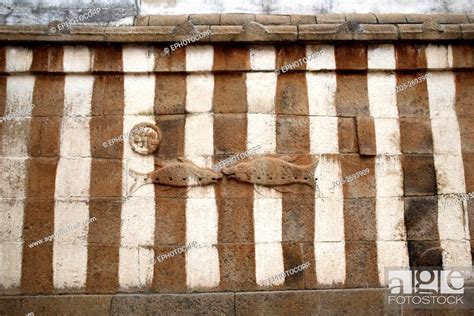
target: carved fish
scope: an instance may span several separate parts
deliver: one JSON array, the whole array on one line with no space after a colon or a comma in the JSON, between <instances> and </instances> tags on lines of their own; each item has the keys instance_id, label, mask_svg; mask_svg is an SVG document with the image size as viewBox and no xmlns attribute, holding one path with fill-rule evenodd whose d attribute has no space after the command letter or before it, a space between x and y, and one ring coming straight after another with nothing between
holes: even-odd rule
<instances>
[{"instance_id":1,"label":"carved fish","mask_svg":"<svg viewBox=\"0 0 474 316\"><path fill-rule=\"evenodd\" d=\"M247 182L264 186L278 186L297 183L300 183L308 185L314 188L316 185L316 179L314 176L314 171L317 165L317 162L309 165L302 166L291 163L291 161L296 160L285 156L280 158L272 157L257 157L245 162L241 162L233 166L223 168L222 171L227 177L234 178L239 181Z\"/></svg>"},{"instance_id":2,"label":"carved fish","mask_svg":"<svg viewBox=\"0 0 474 316\"><path fill-rule=\"evenodd\" d=\"M130 189L129 194L131 194L143 185L154 183L166 186L184 187L199 186L203 186L215 183L222 178L222 175L208 168L202 168L193 163L193 162L183 158L178 158L178 162L164 164L160 162L155 164L158 168L151 172L147 173L138 172L130 169L129 172L135 181Z\"/></svg>"}]
</instances>

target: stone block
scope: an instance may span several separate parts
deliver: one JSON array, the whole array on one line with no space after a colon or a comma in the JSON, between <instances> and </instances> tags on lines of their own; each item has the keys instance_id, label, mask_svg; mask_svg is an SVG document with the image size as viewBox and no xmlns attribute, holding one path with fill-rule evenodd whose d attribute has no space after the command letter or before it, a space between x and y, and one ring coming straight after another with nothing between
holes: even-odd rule
<instances>
[{"instance_id":1,"label":"stone block","mask_svg":"<svg viewBox=\"0 0 474 316\"><path fill-rule=\"evenodd\" d=\"M368 116L356 116L357 128L357 135L360 155L375 156L377 152L376 147L375 127L373 118Z\"/></svg>"},{"instance_id":2,"label":"stone block","mask_svg":"<svg viewBox=\"0 0 474 316\"><path fill-rule=\"evenodd\" d=\"M257 288L255 276L255 244L241 244L231 243L229 244L221 244L217 246L219 254L220 265L221 273L220 290L226 291L230 290L237 291L247 291Z\"/></svg>"},{"instance_id":3,"label":"stone block","mask_svg":"<svg viewBox=\"0 0 474 316\"><path fill-rule=\"evenodd\" d=\"M368 93L367 80L367 75L362 73L338 73L337 75L336 104L336 111L338 116L350 117L363 116L370 116L369 109Z\"/></svg>"},{"instance_id":4,"label":"stone block","mask_svg":"<svg viewBox=\"0 0 474 316\"><path fill-rule=\"evenodd\" d=\"M156 114L185 114L186 94L186 75L181 73L169 73L167 74L157 74L155 84L155 101L154 106Z\"/></svg>"},{"instance_id":5,"label":"stone block","mask_svg":"<svg viewBox=\"0 0 474 316\"><path fill-rule=\"evenodd\" d=\"M366 24L377 23L377 20L375 15L370 13L363 13L365 14L357 13L348 13L350 14L346 14L346 20L349 21L354 21L360 23Z\"/></svg>"},{"instance_id":6,"label":"stone block","mask_svg":"<svg viewBox=\"0 0 474 316\"><path fill-rule=\"evenodd\" d=\"M359 241L347 241L345 246L346 252L346 277L345 286L350 288L359 287L378 287L379 285L377 262L377 251L375 242Z\"/></svg>"},{"instance_id":7,"label":"stone block","mask_svg":"<svg viewBox=\"0 0 474 316\"><path fill-rule=\"evenodd\" d=\"M264 25L289 25L290 23L290 16L288 15L256 15L256 19L255 21Z\"/></svg>"},{"instance_id":8,"label":"stone block","mask_svg":"<svg viewBox=\"0 0 474 316\"><path fill-rule=\"evenodd\" d=\"M447 24L443 24L439 26L439 31L427 29L421 24L398 24L399 36L401 40L450 40L461 39L461 30L460 25L456 24L451 25Z\"/></svg>"},{"instance_id":9,"label":"stone block","mask_svg":"<svg viewBox=\"0 0 474 316\"><path fill-rule=\"evenodd\" d=\"M369 168L369 173L366 175L355 180L345 183L343 189L345 198L375 197L376 188L375 190L374 157L362 157L358 155L346 154L341 156L341 160L342 178L347 177L353 174L366 168Z\"/></svg>"},{"instance_id":10,"label":"stone block","mask_svg":"<svg viewBox=\"0 0 474 316\"><path fill-rule=\"evenodd\" d=\"M174 26L184 22L188 21L189 15L185 14L181 14L183 15L154 15L150 16L149 21L149 25L152 26Z\"/></svg>"},{"instance_id":11,"label":"stone block","mask_svg":"<svg viewBox=\"0 0 474 316\"><path fill-rule=\"evenodd\" d=\"M221 14L221 18L220 23L222 25L242 25L250 21L256 21L256 15L254 14L233 13L232 13L228 14Z\"/></svg>"},{"instance_id":12,"label":"stone block","mask_svg":"<svg viewBox=\"0 0 474 316\"><path fill-rule=\"evenodd\" d=\"M184 142L185 120L185 115L156 115L155 117L157 125L159 126L162 132L163 136L162 142L158 150L157 155L161 157L173 157L182 156L184 152Z\"/></svg>"},{"instance_id":13,"label":"stone block","mask_svg":"<svg viewBox=\"0 0 474 316\"><path fill-rule=\"evenodd\" d=\"M407 239L410 241L427 241L439 239L438 228L438 205L437 198L432 196L428 196L424 197L405 197L405 223L407 234Z\"/></svg>"},{"instance_id":14,"label":"stone block","mask_svg":"<svg viewBox=\"0 0 474 316\"><path fill-rule=\"evenodd\" d=\"M278 76L277 83L277 87L275 99L275 111L277 114L300 115L308 115L309 109L307 94L307 86L305 73L301 72L288 72Z\"/></svg>"},{"instance_id":15,"label":"stone block","mask_svg":"<svg viewBox=\"0 0 474 316\"><path fill-rule=\"evenodd\" d=\"M214 60L213 71L248 71L252 68L250 66L249 49L246 47L236 47L214 46Z\"/></svg>"},{"instance_id":16,"label":"stone block","mask_svg":"<svg viewBox=\"0 0 474 316\"><path fill-rule=\"evenodd\" d=\"M313 15L290 15L290 24L294 25L309 24L315 24L316 22L316 17Z\"/></svg>"},{"instance_id":17,"label":"stone block","mask_svg":"<svg viewBox=\"0 0 474 316\"><path fill-rule=\"evenodd\" d=\"M148 26L149 24L149 22L150 16L136 16L134 21L134 25L139 26Z\"/></svg>"},{"instance_id":18,"label":"stone block","mask_svg":"<svg viewBox=\"0 0 474 316\"><path fill-rule=\"evenodd\" d=\"M357 133L355 121L355 118L339 117L338 120L338 127L339 149L340 153L354 153L359 152L359 147L357 139Z\"/></svg>"},{"instance_id":19,"label":"stone block","mask_svg":"<svg viewBox=\"0 0 474 316\"><path fill-rule=\"evenodd\" d=\"M220 23L220 14L216 13L211 13L213 14L191 14L189 18L189 21L196 25L219 25Z\"/></svg>"},{"instance_id":20,"label":"stone block","mask_svg":"<svg viewBox=\"0 0 474 316\"><path fill-rule=\"evenodd\" d=\"M406 23L406 18L404 14L391 13L387 14L378 14L377 12L376 16L378 23L387 23L391 24L400 23Z\"/></svg>"},{"instance_id":21,"label":"stone block","mask_svg":"<svg viewBox=\"0 0 474 316\"><path fill-rule=\"evenodd\" d=\"M401 117L400 120L400 137L401 149L402 153L412 154L413 153L424 153L428 154L433 153L433 142L431 130L431 122L429 118L405 118Z\"/></svg>"},{"instance_id":22,"label":"stone block","mask_svg":"<svg viewBox=\"0 0 474 316\"><path fill-rule=\"evenodd\" d=\"M323 24L338 23L342 23L346 21L346 18L344 14L316 14L316 19L318 24Z\"/></svg>"},{"instance_id":23,"label":"stone block","mask_svg":"<svg viewBox=\"0 0 474 316\"><path fill-rule=\"evenodd\" d=\"M418 155L409 154L402 156L402 165L404 177L404 196L429 195L435 195L437 192L436 176L434 166L434 160L432 155Z\"/></svg>"},{"instance_id":24,"label":"stone block","mask_svg":"<svg viewBox=\"0 0 474 316\"><path fill-rule=\"evenodd\" d=\"M375 199L373 198L359 198L355 199L344 199L344 237L346 241L373 241L377 240L376 222ZM359 179L353 182L360 181Z\"/></svg>"},{"instance_id":25,"label":"stone block","mask_svg":"<svg viewBox=\"0 0 474 316\"><path fill-rule=\"evenodd\" d=\"M228 154L238 154L246 151L246 136L247 122L245 114L216 114L214 116L214 151L217 155Z\"/></svg>"},{"instance_id":26,"label":"stone block","mask_svg":"<svg viewBox=\"0 0 474 316\"><path fill-rule=\"evenodd\" d=\"M90 197L122 197L122 169L123 168L121 159L105 159L97 158L92 160L91 171L91 182Z\"/></svg>"},{"instance_id":27,"label":"stone block","mask_svg":"<svg viewBox=\"0 0 474 316\"><path fill-rule=\"evenodd\" d=\"M472 44L464 43L454 43L452 44L451 44L453 55L453 68L473 68L474 66L474 47Z\"/></svg>"},{"instance_id":28,"label":"stone block","mask_svg":"<svg viewBox=\"0 0 474 316\"><path fill-rule=\"evenodd\" d=\"M89 202L89 218L96 217L96 222L88 227L88 242L90 243L114 245L119 246L120 242L121 212L122 203L121 199L115 198L91 198Z\"/></svg>"},{"instance_id":29,"label":"stone block","mask_svg":"<svg viewBox=\"0 0 474 316\"><path fill-rule=\"evenodd\" d=\"M217 189L217 195L223 198L217 199L217 205L219 213L219 242L224 244L231 243L241 243L250 244L254 242L253 211L253 186L240 182L231 180Z\"/></svg>"}]
</instances>

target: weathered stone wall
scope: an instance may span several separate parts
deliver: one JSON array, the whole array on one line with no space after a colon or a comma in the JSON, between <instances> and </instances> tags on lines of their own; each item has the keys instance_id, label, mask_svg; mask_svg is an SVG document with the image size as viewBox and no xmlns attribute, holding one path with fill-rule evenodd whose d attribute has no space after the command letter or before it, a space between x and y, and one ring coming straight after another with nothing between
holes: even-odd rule
<instances>
[{"instance_id":1,"label":"weathered stone wall","mask_svg":"<svg viewBox=\"0 0 474 316\"><path fill-rule=\"evenodd\" d=\"M115 293L119 291L167 292L375 287L384 285L383 267L434 264L459 266L472 265L471 249L474 223L472 203L445 205L454 195L473 191L473 116L472 95L474 82L472 45L464 44L328 44L319 45L186 46L166 56L159 46L6 46L2 48L1 113L8 118L2 124L2 273L0 280L4 293L44 294L53 293ZM319 162L315 171L319 191L304 184L280 187L282 192L226 178L211 186L186 190L148 185L129 195L132 179L127 171L131 168L143 172L153 171L153 155L141 156L131 150L128 141L104 145L111 138L120 136L142 121L156 123L162 130L163 140L154 158L169 161L184 156L203 168L260 144L260 154L291 155L298 166ZM310 268L265 287L265 282L269 277L308 261ZM153 265L150 259L196 240L200 246ZM95 221L31 248L31 243L76 223L95 217ZM320 50L321 54L300 67L277 74L274 70ZM333 182L367 168L368 174L333 188ZM405 89L396 87L426 74L430 75Z\"/></svg>"}]
</instances>

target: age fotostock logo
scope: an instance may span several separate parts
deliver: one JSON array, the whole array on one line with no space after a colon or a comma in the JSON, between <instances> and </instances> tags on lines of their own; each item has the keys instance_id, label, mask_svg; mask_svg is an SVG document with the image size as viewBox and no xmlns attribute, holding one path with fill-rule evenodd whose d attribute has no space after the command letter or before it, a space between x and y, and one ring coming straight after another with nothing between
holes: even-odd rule
<instances>
[{"instance_id":1,"label":"age fotostock logo","mask_svg":"<svg viewBox=\"0 0 474 316\"><path fill-rule=\"evenodd\" d=\"M389 269L386 271L388 279L388 294L386 303L391 304L421 306L425 308L430 307L432 308L452 306L454 308L459 308L465 306L464 293L464 287L467 281L472 277L471 268L455 268L444 270L440 268L427 267L429 268L417 268L413 270Z\"/></svg>"}]
</instances>

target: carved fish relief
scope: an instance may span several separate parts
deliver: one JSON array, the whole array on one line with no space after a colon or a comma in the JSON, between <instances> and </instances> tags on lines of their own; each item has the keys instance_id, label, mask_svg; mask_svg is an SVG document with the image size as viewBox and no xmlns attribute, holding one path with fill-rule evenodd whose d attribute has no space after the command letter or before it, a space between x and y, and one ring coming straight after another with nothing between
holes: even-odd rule
<instances>
[{"instance_id":1,"label":"carved fish relief","mask_svg":"<svg viewBox=\"0 0 474 316\"><path fill-rule=\"evenodd\" d=\"M223 168L222 171L227 177L234 178L239 181L266 186L279 186L297 183L305 184L314 188L316 185L316 179L314 175L314 171L318 163L318 162L308 165L302 166L291 163L296 160L285 156L280 158L272 157L257 157L253 158L248 161L241 162L233 166Z\"/></svg>"},{"instance_id":2,"label":"carved fish relief","mask_svg":"<svg viewBox=\"0 0 474 316\"><path fill-rule=\"evenodd\" d=\"M198 166L191 161L184 158L178 158L178 162L166 163L160 162L156 162L155 165L157 167L154 171L147 173L138 172L131 169L129 171L130 175L134 178L135 182L130 189L129 194L134 192L143 185L153 183L173 187L182 187L203 186L215 183L222 178L222 174L216 172L209 168L202 168Z\"/></svg>"}]
</instances>

